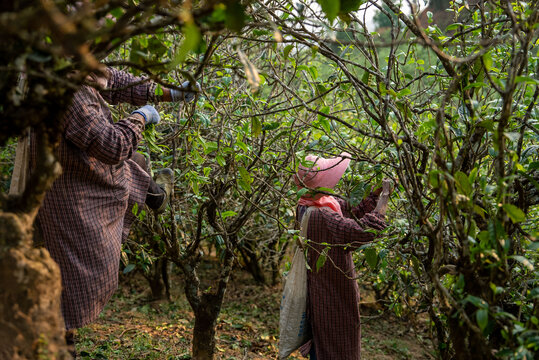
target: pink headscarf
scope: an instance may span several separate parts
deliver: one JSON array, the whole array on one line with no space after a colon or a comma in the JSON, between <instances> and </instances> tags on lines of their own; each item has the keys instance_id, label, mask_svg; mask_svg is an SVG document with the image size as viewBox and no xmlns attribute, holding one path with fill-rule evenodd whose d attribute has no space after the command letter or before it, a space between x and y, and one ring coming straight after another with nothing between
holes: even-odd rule
<instances>
[{"instance_id":1,"label":"pink headscarf","mask_svg":"<svg viewBox=\"0 0 539 360\"><path fill-rule=\"evenodd\" d=\"M349 165L351 155L346 152L342 152L339 157L327 159L309 154L305 159L314 163L310 168L306 168L300 165L297 173L294 177L295 183L301 187L307 187L311 189L315 189L321 187L333 189L339 181ZM322 207L329 207L341 215L342 213L339 202L333 197L329 195L318 194L314 197L302 196L298 203L300 205Z\"/></svg>"}]
</instances>

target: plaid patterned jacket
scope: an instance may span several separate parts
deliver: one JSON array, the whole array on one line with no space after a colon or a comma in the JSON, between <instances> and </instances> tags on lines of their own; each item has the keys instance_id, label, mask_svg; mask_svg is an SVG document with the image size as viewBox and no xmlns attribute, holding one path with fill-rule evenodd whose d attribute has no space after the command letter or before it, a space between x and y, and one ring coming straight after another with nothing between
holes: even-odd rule
<instances>
[{"instance_id":1,"label":"plaid patterned jacket","mask_svg":"<svg viewBox=\"0 0 539 360\"><path fill-rule=\"evenodd\" d=\"M338 198L344 216L325 208L315 209L311 214L306 235L310 241L307 256L308 264L312 270L308 271L307 281L308 287L308 298L307 313L314 338L300 349L302 354L306 355L314 345L317 360L358 360L361 356L361 335L359 305L360 297L352 255L352 251L364 244L373 241L376 235L370 232L366 232L365 228L381 230L386 227L383 215L373 212L379 195L371 194L355 208L350 208L349 204ZM320 254L327 246L322 243L333 245L327 254L328 258L322 267L316 272L316 263ZM298 206L297 217L299 222L305 212L307 206ZM351 218L352 214L359 219L359 223Z\"/></svg>"},{"instance_id":2,"label":"plaid patterned jacket","mask_svg":"<svg viewBox=\"0 0 539 360\"><path fill-rule=\"evenodd\" d=\"M137 116L131 116L114 123L108 105L124 102L136 105L144 105L149 101L157 101L154 83L146 82L133 86L128 85L142 80L122 72L110 68L111 74L107 87L113 91L99 91L89 86L84 86L75 94L71 105L65 115L64 135L58 147L57 152L63 171L46 196L37 218L46 247L60 267L62 278L62 311L67 329L79 328L93 321L99 314L117 287L122 238L127 236L133 217L130 211L134 203L144 204L150 178L148 174L130 158L140 141L145 122ZM35 147L31 152L30 164L35 163Z\"/></svg>"}]
</instances>

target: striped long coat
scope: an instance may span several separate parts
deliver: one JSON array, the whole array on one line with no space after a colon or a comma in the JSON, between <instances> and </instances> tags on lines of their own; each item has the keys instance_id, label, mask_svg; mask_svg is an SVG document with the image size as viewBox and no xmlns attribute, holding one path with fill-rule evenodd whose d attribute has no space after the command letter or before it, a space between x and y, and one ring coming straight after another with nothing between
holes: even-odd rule
<instances>
[{"instance_id":1,"label":"striped long coat","mask_svg":"<svg viewBox=\"0 0 539 360\"><path fill-rule=\"evenodd\" d=\"M155 93L155 84L148 82L128 86L143 80L110 68L111 75L107 87L113 91L99 91L92 87L84 86L75 94L71 105L65 115L65 126L63 136L57 150L62 172L46 195L37 220L45 246L60 267L62 279L62 311L67 329L79 328L95 320L117 287L122 238L127 236L133 218L131 211L134 202L143 205L151 177L130 158L141 140L144 123L138 116L130 116L114 123L107 104L128 103L139 106L157 100ZM35 164L36 155L34 146L31 150L30 165Z\"/></svg>"},{"instance_id":2,"label":"striped long coat","mask_svg":"<svg viewBox=\"0 0 539 360\"><path fill-rule=\"evenodd\" d=\"M310 350L311 346L315 346L316 360L359 360L361 356L361 333L359 303L360 297L352 255L352 251L374 239L376 234L364 230L368 228L382 231L386 226L383 216L374 211L378 195L372 194L353 209L343 200L338 198L343 216L327 208L316 209L311 212L307 232L309 243L307 258L308 264L312 270L308 271L307 279L308 291L307 314L311 327L313 339L301 348L301 354L306 355ZM328 245L332 245L327 254L328 259L320 269L316 272L316 263L319 256ZM296 220L300 221L307 207L298 205ZM356 222L352 217L353 215L360 220Z\"/></svg>"}]
</instances>

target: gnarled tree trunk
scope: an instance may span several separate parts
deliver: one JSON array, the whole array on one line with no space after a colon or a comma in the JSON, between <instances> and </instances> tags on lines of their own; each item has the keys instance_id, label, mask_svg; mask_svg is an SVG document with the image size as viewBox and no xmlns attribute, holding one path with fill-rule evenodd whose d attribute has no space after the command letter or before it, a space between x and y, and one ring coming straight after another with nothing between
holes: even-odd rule
<instances>
[{"instance_id":1,"label":"gnarled tree trunk","mask_svg":"<svg viewBox=\"0 0 539 360\"><path fill-rule=\"evenodd\" d=\"M192 345L193 359L200 360L208 360L213 359L215 348L215 329L218 315L219 315L222 302L222 299L218 299L214 294L209 296L202 296L202 300L195 313L195 324L193 334L193 341Z\"/></svg>"},{"instance_id":2,"label":"gnarled tree trunk","mask_svg":"<svg viewBox=\"0 0 539 360\"><path fill-rule=\"evenodd\" d=\"M61 277L59 268L45 248L35 248L33 242L33 223L42 200L46 192L60 172L60 166L53 155L48 136L44 134L38 141L38 152L37 167L27 182L23 193L0 197L0 359L71 359L65 340L65 329L60 307L61 291Z\"/></svg>"},{"instance_id":3,"label":"gnarled tree trunk","mask_svg":"<svg viewBox=\"0 0 539 360\"><path fill-rule=\"evenodd\" d=\"M150 273L145 275L145 277L150 285L151 293L151 301L162 300L171 300L170 289L168 275L168 263L167 259L163 258L159 258L152 264Z\"/></svg>"},{"instance_id":4,"label":"gnarled tree trunk","mask_svg":"<svg viewBox=\"0 0 539 360\"><path fill-rule=\"evenodd\" d=\"M0 359L66 359L71 358L66 349L64 327L60 306L61 285L59 268L45 249L37 249L32 246L32 226L28 216L9 213L0 213L0 247L0 305ZM10 243L19 243L15 246L9 246Z\"/></svg>"}]
</instances>

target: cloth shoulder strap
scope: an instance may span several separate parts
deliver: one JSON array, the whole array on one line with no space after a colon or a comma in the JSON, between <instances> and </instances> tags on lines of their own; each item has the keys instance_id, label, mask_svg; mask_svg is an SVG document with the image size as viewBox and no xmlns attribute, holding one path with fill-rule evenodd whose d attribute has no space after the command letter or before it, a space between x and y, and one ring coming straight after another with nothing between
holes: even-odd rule
<instances>
[{"instance_id":1,"label":"cloth shoulder strap","mask_svg":"<svg viewBox=\"0 0 539 360\"><path fill-rule=\"evenodd\" d=\"M20 137L17 144L15 160L11 181L9 192L9 195L13 195L22 194L29 176L29 167L30 145L30 140L29 131L26 131L24 135Z\"/></svg>"},{"instance_id":2,"label":"cloth shoulder strap","mask_svg":"<svg viewBox=\"0 0 539 360\"><path fill-rule=\"evenodd\" d=\"M307 234L309 221L312 211L316 209L328 208L329 210L333 211L331 208L327 207L323 207L309 206L306 210L301 220L300 227L300 238L297 243L300 248L304 248L304 246L303 239L307 239Z\"/></svg>"},{"instance_id":3,"label":"cloth shoulder strap","mask_svg":"<svg viewBox=\"0 0 539 360\"><path fill-rule=\"evenodd\" d=\"M306 210L302 218L300 225L300 235L303 239L307 237L307 233L308 225L311 213L317 207L313 206L309 206Z\"/></svg>"}]
</instances>

